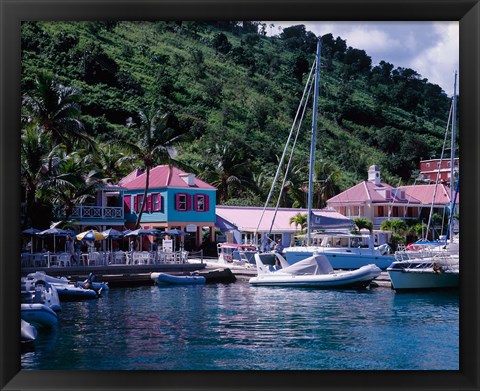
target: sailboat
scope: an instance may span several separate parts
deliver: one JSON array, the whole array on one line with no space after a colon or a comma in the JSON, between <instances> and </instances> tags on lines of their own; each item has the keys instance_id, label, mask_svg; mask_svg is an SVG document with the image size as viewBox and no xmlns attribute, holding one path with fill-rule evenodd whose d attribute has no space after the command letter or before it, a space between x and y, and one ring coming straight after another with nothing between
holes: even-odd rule
<instances>
[{"instance_id":1,"label":"sailboat","mask_svg":"<svg viewBox=\"0 0 480 391\"><path fill-rule=\"evenodd\" d=\"M324 254L334 269L355 269L366 265L373 264L382 269L387 268L395 259L390 253L390 249L388 245L383 245L376 248L373 244L374 240L372 234L368 238L368 242L366 246L353 245L360 240L363 241L362 235L353 235L348 230L338 234L338 227L335 227L336 222L321 221L325 218L313 214L312 208L313 202L313 177L315 157L319 85L321 40L317 44L313 100L312 130L311 135L309 166L308 201L306 245L302 246L294 246L286 247L283 251L289 264L293 264L316 254ZM328 246L328 239L325 244L315 245L312 242L312 230L316 226L337 229L336 237L340 235L340 243L345 243L345 246ZM265 205L265 209L268 204L270 198L270 194ZM305 92L310 81L310 77L308 78ZM290 143L291 134L287 141L287 145ZM292 148L292 153L296 142L296 138ZM275 182L278 176L278 170L274 181ZM320 218L320 224L316 221ZM352 220L351 229L354 224Z\"/></svg>"},{"instance_id":2,"label":"sailboat","mask_svg":"<svg viewBox=\"0 0 480 391\"><path fill-rule=\"evenodd\" d=\"M399 290L436 289L453 288L458 288L459 284L459 246L458 237L454 239L453 230L453 214L458 193L459 179L454 187L454 161L455 155L454 151L455 129L456 107L456 78L457 74L455 73L454 93L452 105L451 146L451 160L450 187L451 191L450 202L450 215L446 238L444 244L433 247L423 247L415 251L401 251L396 253L397 260L390 265L387 269L394 290Z\"/></svg>"}]
</instances>

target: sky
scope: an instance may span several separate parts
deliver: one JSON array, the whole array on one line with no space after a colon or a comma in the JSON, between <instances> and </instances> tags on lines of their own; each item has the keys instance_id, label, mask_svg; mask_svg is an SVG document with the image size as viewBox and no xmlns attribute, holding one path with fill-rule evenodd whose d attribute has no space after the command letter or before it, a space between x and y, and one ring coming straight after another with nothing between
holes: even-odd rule
<instances>
[{"instance_id":1,"label":"sky","mask_svg":"<svg viewBox=\"0 0 480 391\"><path fill-rule=\"evenodd\" d=\"M304 24L307 30L319 36L331 33L335 38L338 36L347 41L347 46L364 50L372 59L372 66L376 65L383 60L392 64L396 67L411 68L431 83L439 85L449 96L453 96L454 84L454 74L459 68L459 21L444 22L335 22L267 21L267 35L276 35L280 33L279 27L284 28L293 25ZM457 95L459 92L459 85L457 77ZM274 24L273 29L269 24Z\"/></svg>"}]
</instances>

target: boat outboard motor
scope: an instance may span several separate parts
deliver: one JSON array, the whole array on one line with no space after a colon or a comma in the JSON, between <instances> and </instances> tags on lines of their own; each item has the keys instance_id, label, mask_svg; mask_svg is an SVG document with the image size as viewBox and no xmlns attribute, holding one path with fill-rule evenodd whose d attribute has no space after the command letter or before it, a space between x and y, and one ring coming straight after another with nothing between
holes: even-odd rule
<instances>
[{"instance_id":1,"label":"boat outboard motor","mask_svg":"<svg viewBox=\"0 0 480 391\"><path fill-rule=\"evenodd\" d=\"M36 281L35 286L34 296L32 302L35 303L44 303L45 299L43 294L45 286L45 282L41 280L37 280L39 281Z\"/></svg>"},{"instance_id":2,"label":"boat outboard motor","mask_svg":"<svg viewBox=\"0 0 480 391\"><path fill-rule=\"evenodd\" d=\"M386 255L391 253L391 247L386 243L379 246L378 249L381 255Z\"/></svg>"}]
</instances>

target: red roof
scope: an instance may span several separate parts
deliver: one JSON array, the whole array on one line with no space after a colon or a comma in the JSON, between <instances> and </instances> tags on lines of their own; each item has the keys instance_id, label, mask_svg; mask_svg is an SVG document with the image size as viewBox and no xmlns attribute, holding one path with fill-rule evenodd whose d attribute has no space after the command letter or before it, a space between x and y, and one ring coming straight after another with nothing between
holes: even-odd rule
<instances>
[{"instance_id":1,"label":"red roof","mask_svg":"<svg viewBox=\"0 0 480 391\"><path fill-rule=\"evenodd\" d=\"M165 165L153 167L150 171L149 188L178 187L201 189L216 190L216 188L205 182L195 177L192 186L188 185L185 177L189 175L176 167ZM130 190L135 189L144 189L146 182L146 175L141 169L137 169L119 181L119 185L120 185Z\"/></svg>"},{"instance_id":2,"label":"red roof","mask_svg":"<svg viewBox=\"0 0 480 391\"><path fill-rule=\"evenodd\" d=\"M400 199L396 194L394 199L386 198L386 194L385 190L391 190L395 188L385 183L376 184L370 181L364 181L327 200L328 205L337 204L359 204L369 202L376 203L397 202L413 204L431 204L435 188L435 184L408 186L402 186L397 189L405 190L405 199ZM450 201L450 190L448 186L439 183L435 199L435 204L448 204Z\"/></svg>"},{"instance_id":3,"label":"red roof","mask_svg":"<svg viewBox=\"0 0 480 391\"><path fill-rule=\"evenodd\" d=\"M435 184L428 184L424 185L404 186L399 187L405 190L406 193L418 200L423 204L431 204L435 191ZM443 184L438 184L435 196L434 204L449 204L451 200L450 193L451 192L450 187ZM457 195L456 203L459 204L459 196Z\"/></svg>"}]
</instances>

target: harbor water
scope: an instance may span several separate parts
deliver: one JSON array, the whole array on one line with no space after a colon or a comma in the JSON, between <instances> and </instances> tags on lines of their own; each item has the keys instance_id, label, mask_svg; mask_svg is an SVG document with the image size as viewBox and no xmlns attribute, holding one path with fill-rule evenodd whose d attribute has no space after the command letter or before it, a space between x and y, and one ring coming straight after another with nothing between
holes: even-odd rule
<instances>
[{"instance_id":1,"label":"harbor water","mask_svg":"<svg viewBox=\"0 0 480 391\"><path fill-rule=\"evenodd\" d=\"M21 354L22 369L43 370L459 370L459 301L457 292L431 292L399 293L387 288L373 288L365 290L329 290L259 287L251 287L246 280L234 283L193 286L114 288L98 300L62 303L58 327L52 331L40 330L37 340Z\"/></svg>"}]
</instances>

